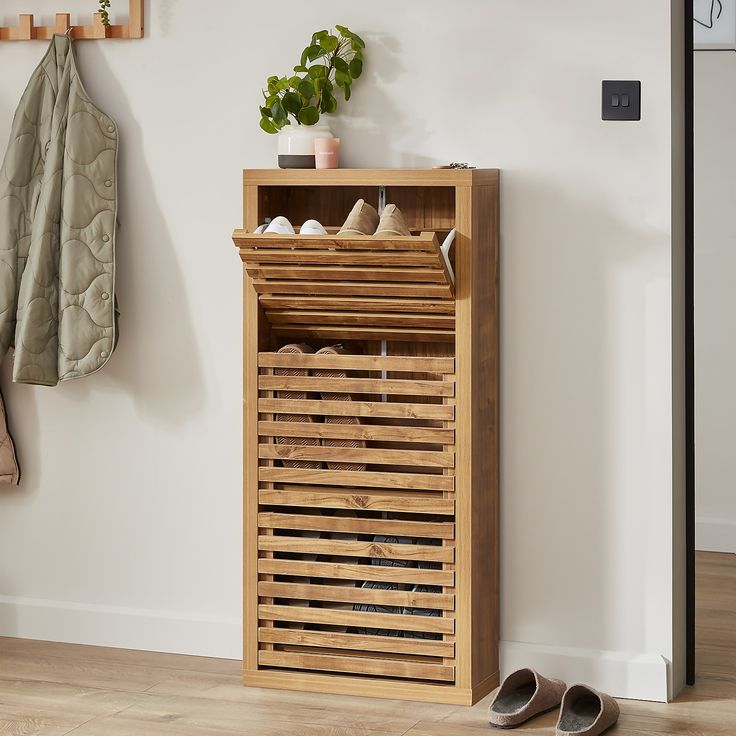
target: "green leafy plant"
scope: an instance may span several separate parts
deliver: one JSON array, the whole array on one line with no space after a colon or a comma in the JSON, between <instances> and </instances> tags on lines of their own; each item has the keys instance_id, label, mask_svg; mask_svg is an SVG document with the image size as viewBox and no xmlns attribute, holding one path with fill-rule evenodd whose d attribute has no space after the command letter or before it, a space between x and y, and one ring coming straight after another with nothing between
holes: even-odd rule
<instances>
[{"instance_id":1,"label":"green leafy plant","mask_svg":"<svg viewBox=\"0 0 736 736\"><path fill-rule=\"evenodd\" d=\"M109 13L108 9L110 8L111 4L110 0L99 0L99 9L98 11L101 17L101 21L103 25L107 28L109 28L111 24L110 23Z\"/></svg>"},{"instance_id":2,"label":"green leafy plant","mask_svg":"<svg viewBox=\"0 0 736 736\"><path fill-rule=\"evenodd\" d=\"M365 42L345 26L335 25L336 32L321 30L312 35L311 43L302 52L300 63L293 68L294 75L289 77L271 76L267 78L266 87L263 91L264 103L259 107L261 115L260 126L267 133L274 134L291 123L290 118L303 125L315 125L322 115L336 112L338 104L334 88L341 90L346 101L351 98L353 82L361 76L363 68L363 53Z\"/></svg>"}]
</instances>

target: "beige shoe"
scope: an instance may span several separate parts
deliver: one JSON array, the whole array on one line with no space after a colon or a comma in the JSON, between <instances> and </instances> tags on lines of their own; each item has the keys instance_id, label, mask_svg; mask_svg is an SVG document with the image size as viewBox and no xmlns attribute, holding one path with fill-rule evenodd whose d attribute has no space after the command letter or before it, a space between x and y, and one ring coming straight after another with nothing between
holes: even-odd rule
<instances>
[{"instance_id":1,"label":"beige shoe","mask_svg":"<svg viewBox=\"0 0 736 736\"><path fill-rule=\"evenodd\" d=\"M371 235L375 232L379 222L378 214L375 208L360 198L354 206L337 236Z\"/></svg>"},{"instance_id":2,"label":"beige shoe","mask_svg":"<svg viewBox=\"0 0 736 736\"><path fill-rule=\"evenodd\" d=\"M381 215L380 221L374 235L378 237L387 237L410 236L411 234L403 215L396 205L392 204L387 204Z\"/></svg>"},{"instance_id":3,"label":"beige shoe","mask_svg":"<svg viewBox=\"0 0 736 736\"><path fill-rule=\"evenodd\" d=\"M357 440L322 439L322 445L328 447L339 447L361 449L366 447L365 441ZM345 471L366 471L366 464L359 463L327 462L327 469ZM325 416L324 420L325 424L344 424L355 425L361 423L359 417L347 416ZM311 370L312 375L327 378L347 378L347 373L343 370L333 369ZM348 394L325 392L321 392L321 398L325 401L352 401L352 397ZM317 355L339 355L347 353L342 346L337 345L323 348L317 352Z\"/></svg>"},{"instance_id":4,"label":"beige shoe","mask_svg":"<svg viewBox=\"0 0 736 736\"><path fill-rule=\"evenodd\" d=\"M494 696L489 707L489 722L492 727L508 729L516 727L530 719L558 707L565 692L565 683L559 680L545 678L532 669L524 668L507 676Z\"/></svg>"},{"instance_id":5,"label":"beige shoe","mask_svg":"<svg viewBox=\"0 0 736 736\"><path fill-rule=\"evenodd\" d=\"M293 445L319 446L320 440L315 438L276 437L275 442L280 445ZM281 460L283 466L287 468L314 469L322 469L322 463L318 461L288 460ZM315 421L311 415L289 414L277 414L274 419L279 422L293 422L302 423ZM281 353L312 354L314 351L310 346L303 344L288 344L277 351ZM304 400L308 398L307 392L282 390L274 392L277 399L298 400ZM291 368L278 368L273 370L275 376L308 376L309 372L307 369Z\"/></svg>"},{"instance_id":6,"label":"beige shoe","mask_svg":"<svg viewBox=\"0 0 736 736\"><path fill-rule=\"evenodd\" d=\"M616 724L620 713L619 707L615 700L608 695L601 693L586 685L577 684L569 687L563 697L559 719L555 731L556 736L598 736Z\"/></svg>"}]
</instances>

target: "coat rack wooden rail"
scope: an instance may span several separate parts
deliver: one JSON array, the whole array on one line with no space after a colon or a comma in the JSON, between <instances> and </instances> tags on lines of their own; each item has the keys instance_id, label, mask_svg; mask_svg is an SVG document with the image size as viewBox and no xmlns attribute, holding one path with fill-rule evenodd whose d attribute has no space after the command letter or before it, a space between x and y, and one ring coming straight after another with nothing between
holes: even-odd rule
<instances>
[{"instance_id":1,"label":"coat rack wooden rail","mask_svg":"<svg viewBox=\"0 0 736 736\"><path fill-rule=\"evenodd\" d=\"M54 34L67 34L77 40L116 39L139 39L144 37L143 12L144 0L129 0L129 15L127 24L111 24L108 28L103 24L101 13L92 14L92 25L72 25L70 13L56 13L54 26L38 26L34 24L34 14L20 14L17 26L0 27L0 41L50 40Z\"/></svg>"}]
</instances>

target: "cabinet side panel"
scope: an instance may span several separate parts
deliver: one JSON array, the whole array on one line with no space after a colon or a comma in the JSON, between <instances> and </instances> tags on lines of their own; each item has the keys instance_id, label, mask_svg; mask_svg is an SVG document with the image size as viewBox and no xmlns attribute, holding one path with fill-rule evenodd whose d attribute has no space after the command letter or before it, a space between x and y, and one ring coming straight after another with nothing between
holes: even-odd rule
<instances>
[{"instance_id":1,"label":"cabinet side panel","mask_svg":"<svg viewBox=\"0 0 736 736\"><path fill-rule=\"evenodd\" d=\"M244 565L243 570L243 625L244 669L251 672L257 669L258 644L257 639L258 622L257 569L257 547L258 529L257 525L258 503L258 443L257 414L258 382L257 359L259 343L259 310L258 299L251 280L243 267L243 464L244 495L243 504ZM256 187L246 186L244 190L244 228L253 230L258 219L257 204L258 195Z\"/></svg>"},{"instance_id":2,"label":"cabinet side panel","mask_svg":"<svg viewBox=\"0 0 736 736\"><path fill-rule=\"evenodd\" d=\"M473 687L485 682L491 687L498 672L499 604L499 526L498 522L499 490L499 402L498 385L499 363L499 298L498 279L499 257L499 188L497 179L494 185L473 188L472 356L472 384L473 388L472 419L472 675Z\"/></svg>"},{"instance_id":3,"label":"cabinet side panel","mask_svg":"<svg viewBox=\"0 0 736 736\"><path fill-rule=\"evenodd\" d=\"M456 653L457 665L456 680L458 688L471 689L473 672L472 567L473 540L472 515L473 421L473 395L472 346L474 314L472 293L473 253L472 232L473 228L472 207L472 189L468 186L456 187L456 222L457 234L455 242L456 302L456 589Z\"/></svg>"}]
</instances>

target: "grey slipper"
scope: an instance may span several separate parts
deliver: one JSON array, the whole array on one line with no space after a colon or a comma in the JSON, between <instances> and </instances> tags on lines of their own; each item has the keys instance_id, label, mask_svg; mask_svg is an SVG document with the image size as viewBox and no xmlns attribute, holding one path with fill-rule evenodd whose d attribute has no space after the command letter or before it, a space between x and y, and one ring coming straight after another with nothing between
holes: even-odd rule
<instances>
[{"instance_id":1,"label":"grey slipper","mask_svg":"<svg viewBox=\"0 0 736 736\"><path fill-rule=\"evenodd\" d=\"M565 691L565 683L559 680L545 678L532 669L527 668L518 670L506 677L490 703L489 710L489 724L497 728L514 728L534 717L558 707Z\"/></svg>"},{"instance_id":2,"label":"grey slipper","mask_svg":"<svg viewBox=\"0 0 736 736\"><path fill-rule=\"evenodd\" d=\"M608 695L601 693L585 685L577 684L569 687L564 695L559 718L555 732L556 736L598 736L608 730L617 722L620 711L619 707L615 700Z\"/></svg>"}]
</instances>

